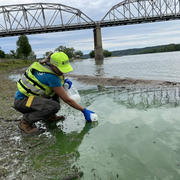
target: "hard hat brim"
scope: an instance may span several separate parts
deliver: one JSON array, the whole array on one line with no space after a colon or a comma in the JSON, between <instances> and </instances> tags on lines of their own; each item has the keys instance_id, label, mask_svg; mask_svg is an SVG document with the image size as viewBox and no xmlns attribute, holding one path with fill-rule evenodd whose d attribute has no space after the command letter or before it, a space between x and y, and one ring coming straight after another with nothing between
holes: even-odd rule
<instances>
[{"instance_id":1,"label":"hard hat brim","mask_svg":"<svg viewBox=\"0 0 180 180\"><path fill-rule=\"evenodd\" d=\"M68 65L64 67L58 67L60 66L56 67L63 73L68 73L72 71L73 71L73 69L69 63Z\"/></svg>"}]
</instances>

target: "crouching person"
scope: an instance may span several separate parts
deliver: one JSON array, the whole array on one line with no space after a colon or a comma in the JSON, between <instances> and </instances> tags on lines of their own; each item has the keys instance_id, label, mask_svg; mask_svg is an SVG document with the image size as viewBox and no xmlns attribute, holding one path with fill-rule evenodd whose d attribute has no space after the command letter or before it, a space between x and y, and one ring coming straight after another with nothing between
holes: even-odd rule
<instances>
[{"instance_id":1,"label":"crouching person","mask_svg":"<svg viewBox=\"0 0 180 180\"><path fill-rule=\"evenodd\" d=\"M71 89L72 82L68 79L64 79L64 73L68 73L74 70L70 65L68 56L62 52L56 52L50 54L44 61L40 62L35 62L26 70L24 74L21 78L17 83L18 90L16 92L15 96L14 105L15 109L23 114L23 116L18 126L22 130L26 133L30 134L33 133L37 133L41 131L35 126L35 123L41 120L44 121L54 122L55 121L63 120L66 118L63 116L57 116L56 114L60 109L59 97L66 103L72 107L80 111L84 114L86 120L91 122L90 113L95 113L83 107L70 98L63 87L64 83L67 83Z\"/></svg>"}]
</instances>

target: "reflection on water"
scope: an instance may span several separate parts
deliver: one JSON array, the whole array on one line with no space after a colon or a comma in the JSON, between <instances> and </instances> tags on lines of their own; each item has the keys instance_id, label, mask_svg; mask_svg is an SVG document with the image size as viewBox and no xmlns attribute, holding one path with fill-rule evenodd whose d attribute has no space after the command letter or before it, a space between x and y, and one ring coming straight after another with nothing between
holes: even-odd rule
<instances>
[{"instance_id":1,"label":"reflection on water","mask_svg":"<svg viewBox=\"0 0 180 180\"><path fill-rule=\"evenodd\" d=\"M178 180L180 176L180 171L179 167L180 161L180 147L179 143L180 137L180 117L179 113L180 109L179 102L180 102L179 89L174 88L170 89L141 89L135 88L129 89L98 86L97 88L79 91L82 99L81 105L96 112L99 117L98 123L86 123L82 113L62 103L62 110L58 113L66 115L66 121L52 124L45 124L46 128L50 135L43 135L47 145L42 146L40 151L35 150L29 157L28 160L35 169L41 170L48 167L49 174L43 177L50 177L56 179L61 178L63 173L71 172L75 166L78 170L84 172L82 179L110 179L133 180L131 179L148 180L157 179ZM59 168L61 173L57 174ZM63 161L66 166L62 166Z\"/></svg>"},{"instance_id":2,"label":"reflection on water","mask_svg":"<svg viewBox=\"0 0 180 180\"><path fill-rule=\"evenodd\" d=\"M104 61L105 60L95 60L95 64L98 65L103 65Z\"/></svg>"},{"instance_id":3,"label":"reflection on water","mask_svg":"<svg viewBox=\"0 0 180 180\"><path fill-rule=\"evenodd\" d=\"M179 142L180 132L180 115L176 113L180 110L179 103L179 89L167 89L141 90L141 89L133 91L117 89L110 89L105 91L94 93L90 96L85 97L89 105L89 108L94 109L99 116L99 122L98 126L90 131L88 138L85 138L79 147L80 158L76 161L76 165L81 167L85 174L83 179L117 179L118 177L123 180L140 179L178 179L180 175L179 167L180 149Z\"/></svg>"},{"instance_id":4,"label":"reflection on water","mask_svg":"<svg viewBox=\"0 0 180 180\"><path fill-rule=\"evenodd\" d=\"M179 88L169 89L165 88L163 89L142 89L132 92L130 92L125 95L124 94L124 93L115 94L114 99L115 101L119 102L129 108L134 108L141 109L145 110L149 108L153 108L163 106L169 106L174 107L179 106L180 95L180 91Z\"/></svg>"}]
</instances>

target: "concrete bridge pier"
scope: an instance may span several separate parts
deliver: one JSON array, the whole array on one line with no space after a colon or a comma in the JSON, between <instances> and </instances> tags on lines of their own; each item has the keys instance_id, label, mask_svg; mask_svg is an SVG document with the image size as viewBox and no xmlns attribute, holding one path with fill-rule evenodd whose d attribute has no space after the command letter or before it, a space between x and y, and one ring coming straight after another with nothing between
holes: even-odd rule
<instances>
[{"instance_id":1,"label":"concrete bridge pier","mask_svg":"<svg viewBox=\"0 0 180 180\"><path fill-rule=\"evenodd\" d=\"M102 61L104 58L103 54L102 41L101 32L101 28L100 26L96 26L98 27L94 28L93 33L94 31L94 44L95 58L96 61Z\"/></svg>"}]
</instances>

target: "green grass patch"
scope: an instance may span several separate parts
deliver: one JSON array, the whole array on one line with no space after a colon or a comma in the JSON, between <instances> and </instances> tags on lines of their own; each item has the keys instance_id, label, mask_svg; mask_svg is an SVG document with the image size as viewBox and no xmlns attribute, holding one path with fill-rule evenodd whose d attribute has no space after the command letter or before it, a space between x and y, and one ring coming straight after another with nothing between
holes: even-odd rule
<instances>
[{"instance_id":1,"label":"green grass patch","mask_svg":"<svg viewBox=\"0 0 180 180\"><path fill-rule=\"evenodd\" d=\"M20 68L27 67L33 63L34 62L35 62L34 60L30 60L24 59L23 60L17 59L0 59L0 73L8 72L8 71Z\"/></svg>"}]
</instances>

